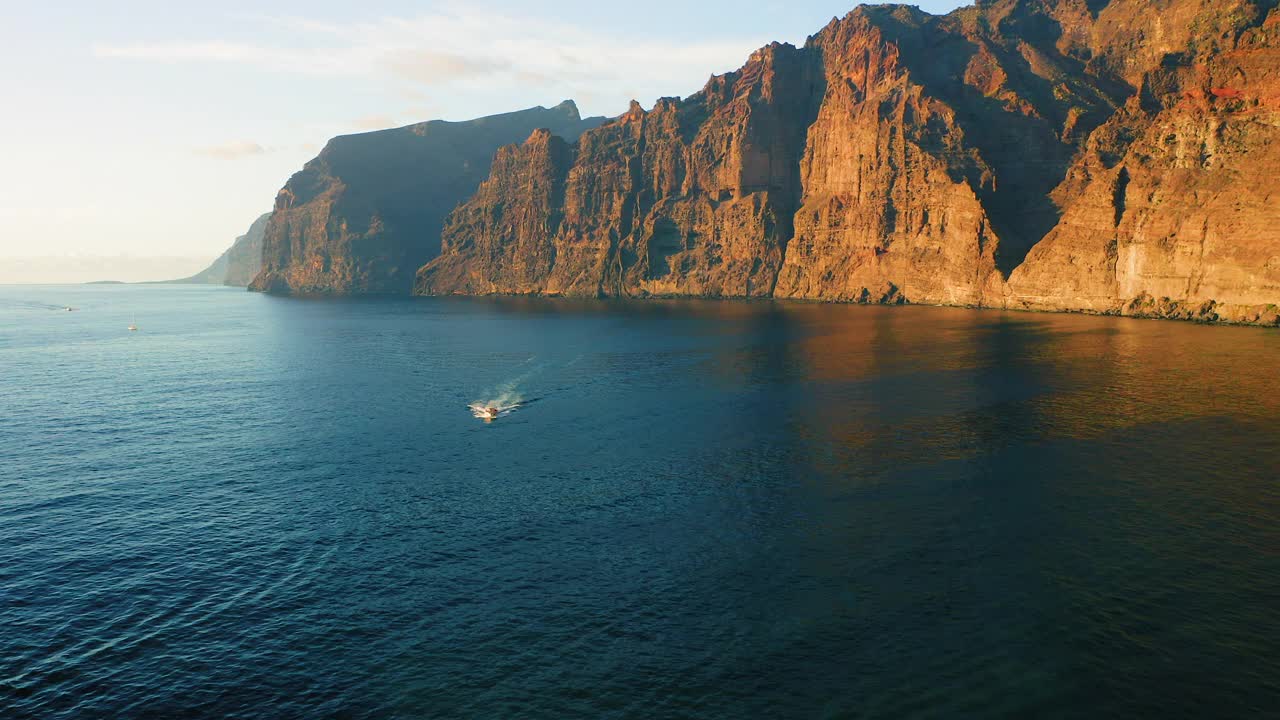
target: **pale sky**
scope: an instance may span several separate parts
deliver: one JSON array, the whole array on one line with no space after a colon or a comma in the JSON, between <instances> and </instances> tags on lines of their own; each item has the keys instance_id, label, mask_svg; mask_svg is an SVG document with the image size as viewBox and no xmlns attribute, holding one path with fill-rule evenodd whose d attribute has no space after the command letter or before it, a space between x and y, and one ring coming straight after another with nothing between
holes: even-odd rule
<instances>
[{"instance_id":1,"label":"pale sky","mask_svg":"<svg viewBox=\"0 0 1280 720\"><path fill-rule=\"evenodd\" d=\"M458 120L574 99L585 115L618 115L633 97L649 108L658 96L692 94L712 75L738 68L753 49L775 40L797 43L855 5L851 0L801 0L763 3L721 0L647 0L642 4L595 0L531 3L502 0L443 2L305 0L192 2L168 0L0 1L0 163L0 282L80 280L57 275L57 263L6 263L5 259L62 256L126 256L169 259L175 274L199 270L272 205L277 189L333 136L439 118ZM937 14L967 3L957 0L919 0L920 8ZM146 272L169 277L169 267Z\"/></svg>"}]
</instances>

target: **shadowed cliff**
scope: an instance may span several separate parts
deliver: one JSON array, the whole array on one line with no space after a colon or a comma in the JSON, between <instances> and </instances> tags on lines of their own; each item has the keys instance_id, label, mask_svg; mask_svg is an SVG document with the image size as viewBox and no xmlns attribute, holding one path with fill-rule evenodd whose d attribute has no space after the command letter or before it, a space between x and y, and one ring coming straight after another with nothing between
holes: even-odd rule
<instances>
[{"instance_id":1,"label":"shadowed cliff","mask_svg":"<svg viewBox=\"0 0 1280 720\"><path fill-rule=\"evenodd\" d=\"M255 220L246 233L235 240L232 246L203 271L187 278L170 282L189 284L216 284L240 287L246 287L261 270L264 238L268 221L272 213L265 213Z\"/></svg>"},{"instance_id":2,"label":"shadowed cliff","mask_svg":"<svg viewBox=\"0 0 1280 720\"><path fill-rule=\"evenodd\" d=\"M401 128L334 138L304 169L291 177L277 197L273 213L265 231L261 270L250 289L284 293L409 293L416 269L439 254L442 220L460 202L471 195L487 173L495 151L503 145L525 139L534 129L546 127L565 137L576 138L581 131L602 124L603 118L582 119L572 100L550 109L537 108L462 122L433 121Z\"/></svg>"}]
</instances>

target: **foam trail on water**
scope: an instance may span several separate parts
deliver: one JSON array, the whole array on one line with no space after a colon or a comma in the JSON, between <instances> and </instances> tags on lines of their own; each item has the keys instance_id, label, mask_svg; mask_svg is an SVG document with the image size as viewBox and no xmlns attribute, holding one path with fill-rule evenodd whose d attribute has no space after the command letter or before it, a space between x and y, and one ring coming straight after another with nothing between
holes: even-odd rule
<instances>
[{"instance_id":1,"label":"foam trail on water","mask_svg":"<svg viewBox=\"0 0 1280 720\"><path fill-rule=\"evenodd\" d=\"M538 366L508 381L501 383L486 393L487 399L475 400L468 405L475 417L488 420L508 415L521 407L526 401L520 385L543 368ZM530 363L535 358L531 357L520 365Z\"/></svg>"},{"instance_id":2,"label":"foam trail on water","mask_svg":"<svg viewBox=\"0 0 1280 720\"><path fill-rule=\"evenodd\" d=\"M76 309L68 305L57 305L39 301L33 301L17 299L0 300L0 305L10 306L22 308L46 310L64 311L69 308Z\"/></svg>"}]
</instances>

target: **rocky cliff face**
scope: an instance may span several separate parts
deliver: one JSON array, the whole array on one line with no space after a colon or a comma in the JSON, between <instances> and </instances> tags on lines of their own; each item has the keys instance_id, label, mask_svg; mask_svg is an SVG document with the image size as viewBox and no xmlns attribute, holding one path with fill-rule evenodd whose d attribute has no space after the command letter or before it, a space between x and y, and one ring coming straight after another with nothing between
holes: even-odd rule
<instances>
[{"instance_id":1,"label":"rocky cliff face","mask_svg":"<svg viewBox=\"0 0 1280 720\"><path fill-rule=\"evenodd\" d=\"M1067 210L1061 220L1009 279L1006 301L1010 307L1053 310L1075 310L1143 316L1276 324L1280 299L1280 188L1275 179L1280 167L1280 15L1247 2L1205 4L1201 14L1191 16L1191 23L1206 30L1185 52L1167 55L1141 78L1138 91L1088 142L1057 193Z\"/></svg>"},{"instance_id":2,"label":"rocky cliff face","mask_svg":"<svg viewBox=\"0 0 1280 720\"><path fill-rule=\"evenodd\" d=\"M281 189L265 233L261 271L253 281L250 289L284 293L329 294L376 293L408 293L416 270L439 254L441 225L448 212L474 192L488 172L495 151L501 146L522 140L533 130L544 127L572 140L585 129L601 125L603 118L582 119L571 100L552 109L538 108L464 122L433 121L407 127L335 138Z\"/></svg>"},{"instance_id":3,"label":"rocky cliff face","mask_svg":"<svg viewBox=\"0 0 1280 720\"><path fill-rule=\"evenodd\" d=\"M245 234L237 238L231 246L205 270L198 274L175 282L197 284L215 284L242 287L246 287L260 271L262 266L263 242L268 221L272 213L266 213L256 219Z\"/></svg>"},{"instance_id":4,"label":"rocky cliff face","mask_svg":"<svg viewBox=\"0 0 1280 720\"><path fill-rule=\"evenodd\" d=\"M861 7L817 33L801 48L775 44L756 52L741 70L714 78L694 97L661 100L649 113L638 107L571 143L542 132L499 154L487 182L445 222L441 257L418 271L416 293L526 293L602 296L689 295L958 304L1274 322L1280 237L1273 192L1277 153L1280 21L1273 0L988 0L939 18L902 6Z\"/></svg>"},{"instance_id":5,"label":"rocky cliff face","mask_svg":"<svg viewBox=\"0 0 1280 720\"><path fill-rule=\"evenodd\" d=\"M578 295L665 295L766 296L772 292L799 197L799 166L806 128L816 110L817 88L822 80L812 56L785 45L774 45L757 52L742 70L713 79L702 92L686 100L662 99L650 113L635 104L619 119L582 135L575 147L538 132L523 147L502 152L487 183L446 224L442 258L419 273L420 292L509 292Z\"/></svg>"}]
</instances>

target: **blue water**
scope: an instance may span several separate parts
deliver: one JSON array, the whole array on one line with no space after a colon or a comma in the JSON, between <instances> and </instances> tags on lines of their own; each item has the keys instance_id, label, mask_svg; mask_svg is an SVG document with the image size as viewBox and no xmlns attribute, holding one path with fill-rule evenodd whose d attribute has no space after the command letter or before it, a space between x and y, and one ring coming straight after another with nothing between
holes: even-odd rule
<instances>
[{"instance_id":1,"label":"blue water","mask_svg":"<svg viewBox=\"0 0 1280 720\"><path fill-rule=\"evenodd\" d=\"M1259 717L1280 710L1280 332L1151 321L942 309L684 302L606 303L512 300L307 300L272 298L225 288L162 286L0 287L0 717L541 718ZM472 418L466 404L505 396L524 405L490 425Z\"/></svg>"}]
</instances>

